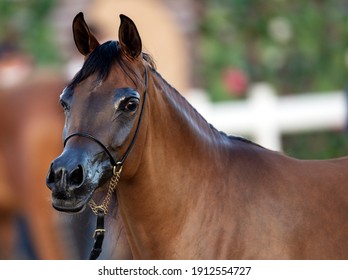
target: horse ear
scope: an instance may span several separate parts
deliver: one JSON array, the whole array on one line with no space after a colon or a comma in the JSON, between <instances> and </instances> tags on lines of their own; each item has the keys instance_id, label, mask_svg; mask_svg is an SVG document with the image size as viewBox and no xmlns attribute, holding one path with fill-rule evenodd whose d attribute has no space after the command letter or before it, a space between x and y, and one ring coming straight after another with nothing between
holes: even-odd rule
<instances>
[{"instance_id":1,"label":"horse ear","mask_svg":"<svg viewBox=\"0 0 348 280\"><path fill-rule=\"evenodd\" d=\"M131 19L126 16L121 14L120 16L121 22L119 29L119 40L122 52L127 56L133 59L137 58L141 53L142 49L142 44L141 39L135 24L134 23Z\"/></svg>"},{"instance_id":2,"label":"horse ear","mask_svg":"<svg viewBox=\"0 0 348 280\"><path fill-rule=\"evenodd\" d=\"M100 45L96 38L95 37L90 31L84 19L84 16L82 12L79 12L75 17L72 24L74 40L77 48L82 55L86 56L92 52L96 47Z\"/></svg>"}]
</instances>

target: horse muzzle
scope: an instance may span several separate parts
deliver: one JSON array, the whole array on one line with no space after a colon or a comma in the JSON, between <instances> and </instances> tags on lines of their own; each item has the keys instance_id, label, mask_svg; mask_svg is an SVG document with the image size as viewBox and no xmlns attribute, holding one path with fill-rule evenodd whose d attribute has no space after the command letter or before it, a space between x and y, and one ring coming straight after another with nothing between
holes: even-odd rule
<instances>
[{"instance_id":1,"label":"horse muzzle","mask_svg":"<svg viewBox=\"0 0 348 280\"><path fill-rule=\"evenodd\" d=\"M52 192L52 205L56 210L66 212L79 212L83 210L92 196L94 191L100 183L102 175L104 172L103 164L92 164L94 162L88 154L78 149L66 149L60 156L53 161L49 169L46 181L47 186Z\"/></svg>"}]
</instances>

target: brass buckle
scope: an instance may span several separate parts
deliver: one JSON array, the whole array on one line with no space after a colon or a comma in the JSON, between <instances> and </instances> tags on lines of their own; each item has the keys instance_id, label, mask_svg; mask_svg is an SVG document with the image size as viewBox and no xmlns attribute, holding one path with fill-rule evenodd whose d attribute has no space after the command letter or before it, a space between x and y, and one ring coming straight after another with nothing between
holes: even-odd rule
<instances>
[{"instance_id":1,"label":"brass buckle","mask_svg":"<svg viewBox=\"0 0 348 280\"><path fill-rule=\"evenodd\" d=\"M104 232L107 230L104 229L96 229L94 232L93 237L95 240L96 236L106 233Z\"/></svg>"}]
</instances>

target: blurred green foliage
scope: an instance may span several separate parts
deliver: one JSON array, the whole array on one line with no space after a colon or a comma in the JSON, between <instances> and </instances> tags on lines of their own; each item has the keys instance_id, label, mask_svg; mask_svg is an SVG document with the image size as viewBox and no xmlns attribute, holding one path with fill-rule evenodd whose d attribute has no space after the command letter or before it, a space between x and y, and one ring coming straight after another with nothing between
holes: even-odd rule
<instances>
[{"instance_id":1,"label":"blurred green foliage","mask_svg":"<svg viewBox=\"0 0 348 280\"><path fill-rule=\"evenodd\" d=\"M297 134L287 135L283 135L282 140L284 148L284 152L289 155L301 159L325 159L339 157L348 155L348 140L347 134L341 131L336 131L333 130L329 131L323 131L309 132Z\"/></svg>"},{"instance_id":2,"label":"blurred green foliage","mask_svg":"<svg viewBox=\"0 0 348 280\"><path fill-rule=\"evenodd\" d=\"M312 0L308 1L296 0L205 0L205 12L201 27L200 55L202 63L197 70L204 79L202 79L203 86L211 96L212 101L220 101L244 96L228 89L224 76L226 69L238 69L245 73L249 84L261 81L272 83L279 95L296 94L308 92L321 92L344 89L348 81L347 71L348 63L348 2L344 0ZM345 131L321 131L282 136L284 152L297 158L310 159L322 159L348 155L348 138Z\"/></svg>"},{"instance_id":3,"label":"blurred green foliage","mask_svg":"<svg viewBox=\"0 0 348 280\"><path fill-rule=\"evenodd\" d=\"M37 64L50 64L59 62L60 58L58 50L55 48L54 35L53 29L51 25L50 18L51 12L55 6L55 0L0 0L0 42L3 44L8 44L20 50L29 54L33 57Z\"/></svg>"},{"instance_id":4,"label":"blurred green foliage","mask_svg":"<svg viewBox=\"0 0 348 280\"><path fill-rule=\"evenodd\" d=\"M240 69L245 72L250 84L259 81L266 81L271 83L280 94L288 94L306 92L315 92L342 89L347 81L348 47L348 2L344 0L310 1L295 0L291 1L283 0L205 0L206 10L201 27L201 54L202 64L199 70L204 79L204 85L214 101L224 100L233 98L233 92L228 92L222 78L224 71L229 68Z\"/></svg>"}]
</instances>

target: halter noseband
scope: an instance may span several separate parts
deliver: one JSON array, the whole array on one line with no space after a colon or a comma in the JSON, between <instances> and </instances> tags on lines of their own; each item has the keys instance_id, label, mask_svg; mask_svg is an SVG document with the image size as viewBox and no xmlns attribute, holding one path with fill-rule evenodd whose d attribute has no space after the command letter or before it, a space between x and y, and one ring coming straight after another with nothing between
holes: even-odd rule
<instances>
[{"instance_id":1,"label":"halter noseband","mask_svg":"<svg viewBox=\"0 0 348 280\"><path fill-rule=\"evenodd\" d=\"M70 135L64 140L64 148L66 145L67 141L73 137L77 136L86 138L91 140L98 144L105 152L108 156L113 167L113 174L111 178L107 194L103 201L101 205L97 205L92 198L88 203L93 213L97 215L97 219L96 228L94 235L95 242L92 250L89 257L90 260L94 260L98 258L102 250L102 246L104 238L105 231L104 224L104 217L108 211L108 206L110 202L113 191L114 192L118 182L120 178L120 176L124 163L132 149L136 140L139 130L143 115L145 104L147 92L148 82L148 76L147 69L145 66L145 87L143 96L143 100L139 117L135 132L131 141L126 151L119 161L116 161L108 149L103 143L93 136L89 134L77 132Z\"/></svg>"}]
</instances>

